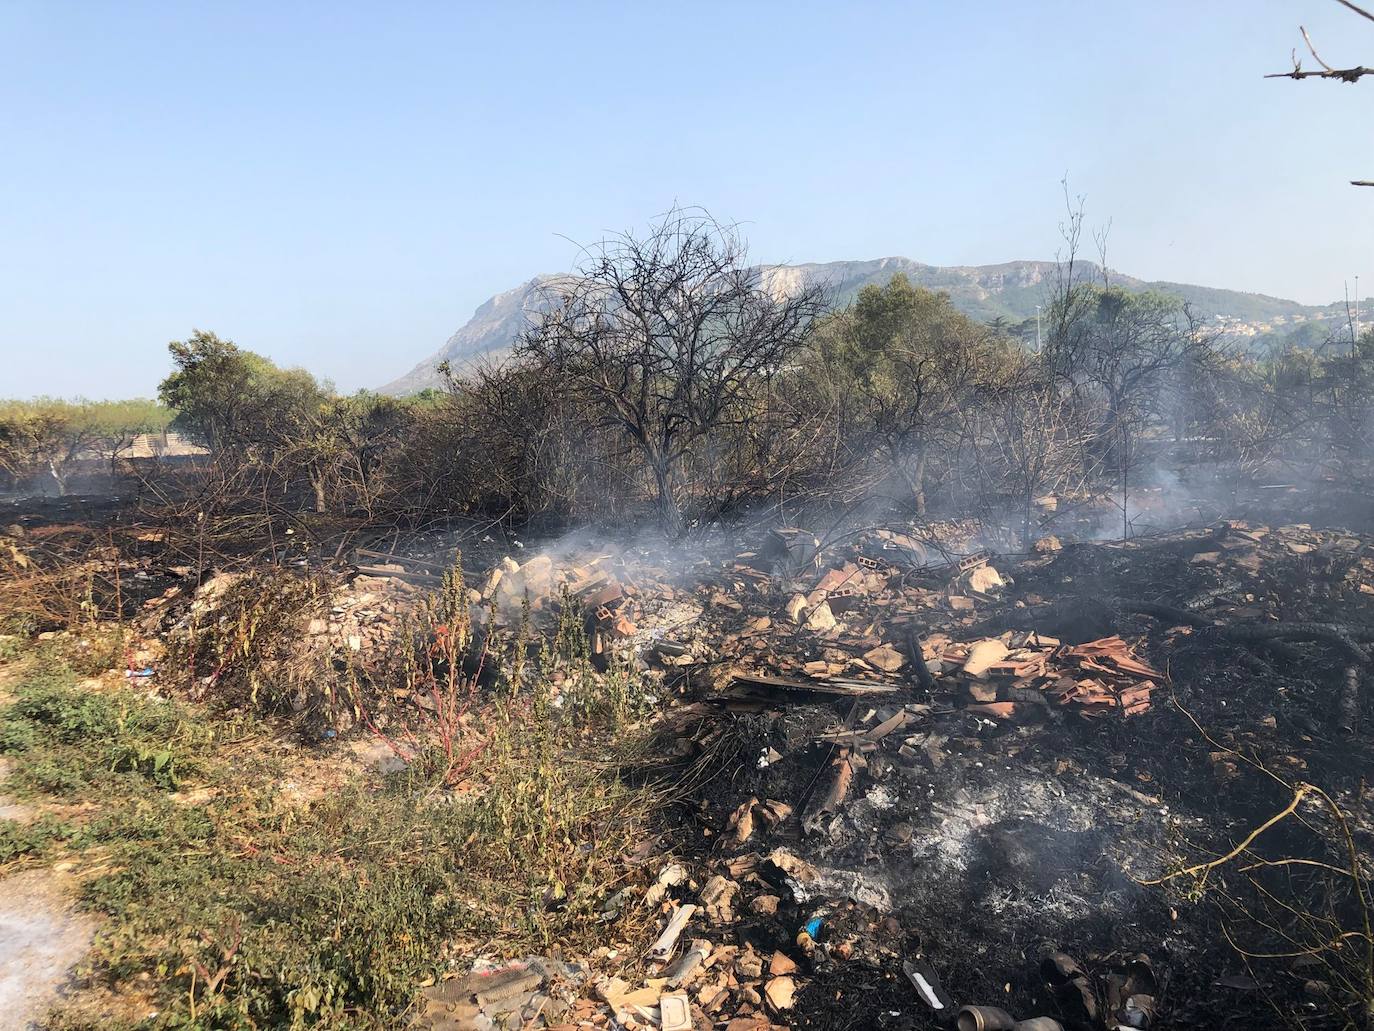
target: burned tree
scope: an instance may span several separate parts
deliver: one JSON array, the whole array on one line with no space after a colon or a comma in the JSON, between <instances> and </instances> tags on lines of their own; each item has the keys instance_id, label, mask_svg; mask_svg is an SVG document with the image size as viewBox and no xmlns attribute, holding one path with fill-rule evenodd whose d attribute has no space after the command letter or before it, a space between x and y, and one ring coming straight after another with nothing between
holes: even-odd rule
<instances>
[{"instance_id":1,"label":"burned tree","mask_svg":"<svg viewBox=\"0 0 1374 1031\"><path fill-rule=\"evenodd\" d=\"M1087 390L1090 402L1098 408L1096 451L1108 469L1115 473L1120 489L1124 537L1129 535L1128 488L1142 438L1156 427L1165 413L1165 395L1173 377L1181 370L1206 360L1212 352L1212 340L1200 330L1188 307L1162 294L1129 294L1113 287L1098 292L1075 373L1076 383Z\"/></svg>"},{"instance_id":2,"label":"burned tree","mask_svg":"<svg viewBox=\"0 0 1374 1031\"><path fill-rule=\"evenodd\" d=\"M1130 536L1127 492L1142 440L1159 432L1179 408L1169 397L1177 393L1179 377L1188 370L1210 365L1217 357L1214 333L1205 332L1188 305L1171 296L1151 291L1136 293L1112 284L1106 262L1106 227L1093 234L1100 254L1098 266L1079 260L1084 220L1083 199L1073 199L1064 183L1067 219L1059 225L1067 250L1059 256L1047 307L1050 329L1040 359L1046 375L1061 388L1070 391L1078 408L1096 425L1091 446L1083 450L1086 472L1092 467L1113 474L1119 491L1123 536Z\"/></svg>"},{"instance_id":3,"label":"burned tree","mask_svg":"<svg viewBox=\"0 0 1374 1031\"><path fill-rule=\"evenodd\" d=\"M684 461L694 446L714 431L747 418L749 396L796 359L824 302L821 288L807 284L793 290L770 290L762 270L746 265L746 247L736 230L703 213L674 209L641 237L628 232L592 246L578 276L560 282L552 311L527 333L516 350L520 357L555 372L569 388L592 404L606 424L621 428L648 467L661 519L669 529L681 530L690 485L681 481Z\"/></svg>"},{"instance_id":4,"label":"burned tree","mask_svg":"<svg viewBox=\"0 0 1374 1031\"><path fill-rule=\"evenodd\" d=\"M1030 550L1036 535L1035 504L1038 497L1081 487L1095 472L1085 455L1091 436L1072 394L1057 384L1034 363L1028 362L1013 381L987 394L970 420L970 440L979 492L984 495L983 509L995 511L1009 505L1013 523L1017 525L1023 550Z\"/></svg>"}]
</instances>

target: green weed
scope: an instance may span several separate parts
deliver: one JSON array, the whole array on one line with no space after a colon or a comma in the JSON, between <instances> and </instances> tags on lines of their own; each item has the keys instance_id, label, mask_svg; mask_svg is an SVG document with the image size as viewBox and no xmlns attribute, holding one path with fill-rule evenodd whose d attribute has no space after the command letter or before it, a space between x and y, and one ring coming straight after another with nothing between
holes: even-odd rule
<instances>
[{"instance_id":1,"label":"green weed","mask_svg":"<svg viewBox=\"0 0 1374 1031\"><path fill-rule=\"evenodd\" d=\"M68 825L49 816L45 816L33 822L24 823L14 820L0 819L0 868L19 859L38 859L47 854L55 844L72 837L73 829Z\"/></svg>"},{"instance_id":2,"label":"green weed","mask_svg":"<svg viewBox=\"0 0 1374 1031\"><path fill-rule=\"evenodd\" d=\"M469 733L481 741L480 757L455 785L451 748L436 740L433 758L382 779L362 775L303 804L281 790L290 770L271 748L271 727L249 720L224 724L203 707L151 700L126 689L98 693L77 688L69 672L30 676L0 715L0 749L14 761L13 786L38 800L55 795L89 813L77 828L0 829L0 853L37 860L94 850L96 871L83 882L81 904L106 917L88 961L93 982L114 990L151 985L158 1014L143 1026L163 1028L383 1028L401 1023L419 984L452 968L474 949L519 956L559 946L572 952L606 940L601 907L627 880L625 856L638 844L649 799L621 782L601 731L571 714L522 698L477 699ZM83 1026L77 999L57 1026ZM526 693L550 693L532 668ZM633 940L639 928L620 925L617 940ZM457 649L443 657L457 667Z\"/></svg>"},{"instance_id":3,"label":"green weed","mask_svg":"<svg viewBox=\"0 0 1374 1031\"><path fill-rule=\"evenodd\" d=\"M19 687L16 699L0 715L0 754L22 755L26 761L19 765L13 780L18 789L68 797L86 788L112 788L123 781L119 774L131 773L168 791L176 788L177 778L215 738L212 724L189 720L177 705L140 698L128 691L106 692L80 689L73 684L70 671L58 670L33 675Z\"/></svg>"}]
</instances>

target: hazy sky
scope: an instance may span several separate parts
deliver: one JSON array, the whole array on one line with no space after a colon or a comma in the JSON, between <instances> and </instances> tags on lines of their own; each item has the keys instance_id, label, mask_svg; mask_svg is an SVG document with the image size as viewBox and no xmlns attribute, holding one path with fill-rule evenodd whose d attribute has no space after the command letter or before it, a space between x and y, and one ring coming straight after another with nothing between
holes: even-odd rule
<instances>
[{"instance_id":1,"label":"hazy sky","mask_svg":"<svg viewBox=\"0 0 1374 1031\"><path fill-rule=\"evenodd\" d=\"M1357 272L1374 293L1374 190L1346 186L1348 178L1374 178L1374 83L1265 81L1262 73L1286 70L1303 23L1330 64L1374 64L1374 27L1329 0L1194 0L1190 2L784 3L175 3L0 3L0 395L150 395L167 368L165 344L200 327L351 388L385 382L438 348L484 299L537 273L571 268L576 242L642 223L677 200L744 223L758 261L830 260L902 255L939 265L1054 256L1065 171L1095 220L1112 219L1109 264L1124 272L1329 302Z\"/></svg>"}]
</instances>

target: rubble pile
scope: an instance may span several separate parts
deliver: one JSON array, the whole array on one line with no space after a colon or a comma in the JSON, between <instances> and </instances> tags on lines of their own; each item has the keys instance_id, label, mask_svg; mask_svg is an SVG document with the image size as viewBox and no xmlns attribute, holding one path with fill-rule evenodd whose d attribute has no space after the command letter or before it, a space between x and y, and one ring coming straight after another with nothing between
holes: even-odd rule
<instances>
[{"instance_id":1,"label":"rubble pile","mask_svg":"<svg viewBox=\"0 0 1374 1031\"><path fill-rule=\"evenodd\" d=\"M611 973L593 974L590 964L534 956L511 964L479 959L467 975L449 979L426 989L412 1025L438 1031L485 1031L492 1028L655 1028L664 1031L688 1031L718 1026L737 1031L760 1031L779 1026L773 1020L793 1007L798 987L799 964L782 951L760 952L750 945L719 944L688 934L691 922L705 918L716 924L735 921L731 903L739 898L740 883L718 875L702 886L692 881L684 865L673 864L665 868L642 902L664 909L664 929L646 954L647 974L632 981ZM695 890L698 903L683 903L667 898L667 891ZM612 968L620 957L612 949L603 949L592 959Z\"/></svg>"},{"instance_id":2,"label":"rubble pile","mask_svg":"<svg viewBox=\"0 0 1374 1031\"><path fill-rule=\"evenodd\" d=\"M360 574L335 592L326 617L311 620L306 631L308 637L341 643L350 652L372 655L394 646L395 635L400 622L418 606L422 599L422 589L406 581L383 576Z\"/></svg>"},{"instance_id":3,"label":"rubble pile","mask_svg":"<svg viewBox=\"0 0 1374 1031\"><path fill-rule=\"evenodd\" d=\"M706 811L711 854L666 866L640 903L658 914L658 931L644 970L589 977L579 999L546 1010L528 1026L746 1028L799 1023L798 1006L821 977L846 969L896 969L919 959L896 916L900 896L886 870L874 876L850 867L856 831L870 850L913 851L929 832L896 818L906 777L934 769L982 766L981 729L1000 722L1036 724L1056 710L1092 717L1139 715L1163 676L1119 636L1069 645L1045 633L1008 631L994 637L972 633L974 625L1005 605L1009 583L984 554L944 556L906 534L881 530L828 550L806 532L783 528L760 545L684 563L586 548L502 563L472 596L474 610L509 628L525 617L548 620L575 604L590 632L595 654L638 662L687 695L666 719L676 727L703 713L760 714L772 722L805 721L749 758L751 786L774 785ZM706 756L717 746L721 726L708 718L696 737L679 742L689 755ZM916 1000L936 976L927 963L925 978L907 977L906 999ZM819 865L779 842L811 842L806 851L838 860ZM991 1010L953 1007L942 1018L980 1020ZM482 1027L473 996L464 1011ZM1101 813L1074 818L1086 830ZM526 1007L546 989L529 987ZM1058 1026L1045 1016L1035 1028Z\"/></svg>"},{"instance_id":4,"label":"rubble pile","mask_svg":"<svg viewBox=\"0 0 1374 1031\"><path fill-rule=\"evenodd\" d=\"M1183 671L1182 696L1221 706L1239 690L1284 692L1294 667L1310 677L1342 653L1297 628L1296 647L1261 658L1281 665L1258 681L1252 665L1222 658L1247 639L1232 626L1278 632L1317 620L1353 626L1356 639L1374 627L1374 566L1366 538L1302 526L1261 527L1232 522L1147 540L1038 547L1004 576L983 554L960 558L912 548L910 535L870 534L842 547L818 548L810 535L788 531L776 547L742 551L706 570L694 590L703 616L671 633L692 663L640 653L697 702L743 723L707 723L685 750L693 764L714 763L734 728L761 728L731 762L730 784L701 789L703 816L713 846L708 868L731 883L728 910L706 909L706 936L742 948L786 940L793 962L794 1009L770 1015L799 1026L827 1026L819 1012L878 976L872 1005L848 996L862 1013L892 999L908 1021L913 1000L925 1000L931 1020L893 1026L1013 1027L1013 1013L1025 1028L1158 1027L1156 983L1137 947L1160 948L1178 914L1130 885L1160 873L1172 833L1216 831L1212 800L1164 740L1197 743L1196 728L1172 712L1169 730L1143 719L1165 674L1146 655L1202 647L1212 659ZM972 957L933 931L965 922L979 954L1000 937L1082 935L1097 915L1090 975L1072 961L1072 976L1008 982L1001 997L979 976L966 1001L998 1003L959 1010L946 992L937 1004L925 989ZM1202 984L1196 1000L1176 994L1165 1002L1175 1015L1215 1011L1218 988ZM1193 962L1215 941L1214 931L1199 931ZM1188 753L1215 764L1220 753L1205 745ZM1172 949L1180 949L1182 927L1173 925ZM1287 748L1317 746L1289 736Z\"/></svg>"},{"instance_id":5,"label":"rubble pile","mask_svg":"<svg viewBox=\"0 0 1374 1031\"><path fill-rule=\"evenodd\" d=\"M474 620L480 624L489 622L508 627L524 618L526 610L536 619L561 607L566 602L578 604L584 609L591 631L591 648L594 655L606 655L613 641L634 637L637 629L634 619L640 589L633 581L623 584L610 567L612 556L604 554L581 556L579 561L557 568L549 555L540 554L522 564L507 556L488 575L481 591L470 592ZM658 585L660 593L671 593L670 586Z\"/></svg>"},{"instance_id":6,"label":"rubble pile","mask_svg":"<svg viewBox=\"0 0 1374 1031\"><path fill-rule=\"evenodd\" d=\"M520 962L502 963L479 959L466 976L446 980L423 991L414 1023L438 1031L458 1031L481 1028L547 1026L570 1013L589 972L586 964L567 962L545 957L531 957Z\"/></svg>"},{"instance_id":7,"label":"rubble pile","mask_svg":"<svg viewBox=\"0 0 1374 1031\"><path fill-rule=\"evenodd\" d=\"M393 646L395 630L407 614L414 612L423 599L423 589L409 582L384 575L358 574L346 582L332 586L327 603L320 606L320 615L310 618L303 628L302 643L345 649L352 652L374 654ZM207 576L200 585L189 590L177 583L143 603L145 627L151 629L165 624L167 631L174 635L187 632L193 625L202 625L217 618L231 589L253 579L250 573L230 571Z\"/></svg>"},{"instance_id":8,"label":"rubble pile","mask_svg":"<svg viewBox=\"0 0 1374 1031\"><path fill-rule=\"evenodd\" d=\"M969 701L966 711L996 719L1012 718L1020 706L1048 705L1069 706L1083 717L1094 718L1116 713L1124 717L1140 714L1149 708L1151 690L1164 679L1162 673L1135 657L1130 647L1119 635L1068 647L1047 634L1008 632L1000 637L965 643L950 643L937 655L941 665L954 671L945 675L955 680Z\"/></svg>"},{"instance_id":9,"label":"rubble pile","mask_svg":"<svg viewBox=\"0 0 1374 1031\"><path fill-rule=\"evenodd\" d=\"M661 760L692 786L688 841L617 904L651 916L657 938L645 957L614 954L486 966L427 990L421 1027L750 1028L823 1025L827 1007L903 1014L891 1027L1159 1028L1158 1011L1179 1014L1188 1004L1157 981L1141 950L1195 957L1214 944L1135 881L1159 875L1178 833L1237 835L1253 814L1232 818L1172 749L1197 731L1153 698L1171 670L1178 698L1197 705L1226 746L1204 745L1201 761L1240 774L1229 746L1274 759L1274 768L1298 772L1350 721L1331 685L1374 640L1374 552L1367 537L1299 524L1273 527L1231 521L1153 538L1077 545L1045 537L1026 557L994 558L967 539L932 540L909 530L875 529L829 543L797 527L698 547L611 548L597 541L566 542L468 574L474 623L510 632L527 619L543 631L571 615L584 622L594 661L633 664L663 685ZM380 650L451 557L415 560L373 555L308 630L364 657ZM1374 692L1368 668L1360 668L1355 687ZM1073 944L1086 968L1058 951ZM1201 655L1179 674L1178 655ZM197 604L220 588L203 584Z\"/></svg>"},{"instance_id":10,"label":"rubble pile","mask_svg":"<svg viewBox=\"0 0 1374 1031\"><path fill-rule=\"evenodd\" d=\"M660 642L647 657L668 666L689 666L717 691L745 701L784 691L858 697L919 690L926 701L944 700L993 720L1033 716L1035 706L1065 706L1081 716L1136 715L1149 708L1151 692L1164 675L1137 657L1127 642L1116 636L1070 646L1035 631L959 640L949 631L923 632L936 622L945 627L972 626L981 608L995 606L1008 583L983 553L931 563L928 550L908 535L882 530L861 539L823 568L816 538L791 530L774 533L788 562L803 558L804 573L759 569L759 553L745 551L726 564L724 575L699 590L704 617L668 650ZM775 599L785 594L780 613Z\"/></svg>"}]
</instances>

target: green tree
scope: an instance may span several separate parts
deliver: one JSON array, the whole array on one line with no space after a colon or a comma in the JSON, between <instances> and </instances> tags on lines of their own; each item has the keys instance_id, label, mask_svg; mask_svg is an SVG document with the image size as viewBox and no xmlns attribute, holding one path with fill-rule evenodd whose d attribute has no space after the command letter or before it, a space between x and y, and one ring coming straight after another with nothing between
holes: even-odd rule
<instances>
[{"instance_id":1,"label":"green tree","mask_svg":"<svg viewBox=\"0 0 1374 1031\"><path fill-rule=\"evenodd\" d=\"M176 368L158 387L163 403L179 412L173 426L201 440L216 456L255 449L281 450L296 446L310 423L318 417L320 407L330 395L309 373L298 369L282 370L265 357L242 349L212 333L196 330L188 340L168 344Z\"/></svg>"},{"instance_id":2,"label":"green tree","mask_svg":"<svg viewBox=\"0 0 1374 1031\"><path fill-rule=\"evenodd\" d=\"M976 398L1006 378L1015 364L1015 345L956 310L947 295L913 286L905 275L897 274L885 286L867 285L849 309L832 318L818 336L820 364L833 389L852 394L857 402L856 431L872 439L904 486L917 514L926 510L932 458L940 447L951 443L962 432L965 411Z\"/></svg>"},{"instance_id":3,"label":"green tree","mask_svg":"<svg viewBox=\"0 0 1374 1031\"><path fill-rule=\"evenodd\" d=\"M243 349L208 332L196 330L188 340L168 344L176 368L159 386L160 399L178 411L175 426L206 444L220 469L273 471L288 487L297 473L309 479L317 511L325 511L332 460L339 444L329 425L334 394L303 369L281 369L265 357Z\"/></svg>"},{"instance_id":4,"label":"green tree","mask_svg":"<svg viewBox=\"0 0 1374 1031\"><path fill-rule=\"evenodd\" d=\"M27 401L0 401L0 470L13 482L23 482L46 470L60 494L65 494L72 470L96 461L114 463L118 455L139 433L165 431L174 413L154 402L142 399L96 402L42 397Z\"/></svg>"}]
</instances>

